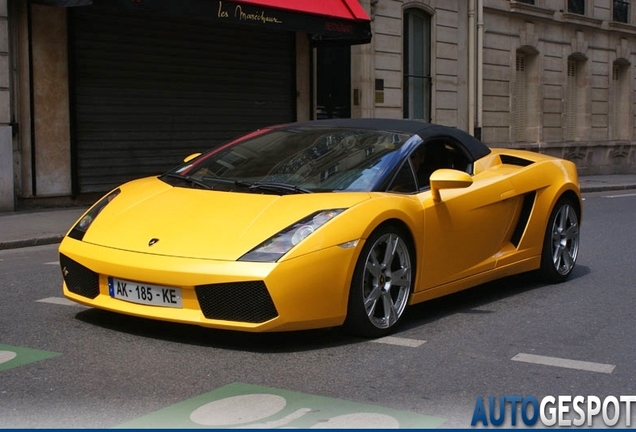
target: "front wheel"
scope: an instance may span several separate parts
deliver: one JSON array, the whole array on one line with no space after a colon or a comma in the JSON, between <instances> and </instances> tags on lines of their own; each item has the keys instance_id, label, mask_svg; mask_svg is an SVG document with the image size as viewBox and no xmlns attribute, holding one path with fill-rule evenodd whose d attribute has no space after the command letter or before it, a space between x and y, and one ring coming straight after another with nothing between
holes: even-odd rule
<instances>
[{"instance_id":1,"label":"front wheel","mask_svg":"<svg viewBox=\"0 0 636 432\"><path fill-rule=\"evenodd\" d=\"M578 254L579 244L579 213L576 206L573 203L572 199L563 197L558 200L552 212L548 223L544 240L540 272L542 277L550 282L557 283L566 280L570 275L575 265Z\"/></svg>"},{"instance_id":2,"label":"front wheel","mask_svg":"<svg viewBox=\"0 0 636 432\"><path fill-rule=\"evenodd\" d=\"M383 226L371 234L363 248L357 263L352 280L349 297L348 310L345 326L350 332L363 337L378 337L386 335L393 331L403 315L409 300L414 280L414 271L412 247L408 236L403 230L393 226Z\"/></svg>"}]
</instances>

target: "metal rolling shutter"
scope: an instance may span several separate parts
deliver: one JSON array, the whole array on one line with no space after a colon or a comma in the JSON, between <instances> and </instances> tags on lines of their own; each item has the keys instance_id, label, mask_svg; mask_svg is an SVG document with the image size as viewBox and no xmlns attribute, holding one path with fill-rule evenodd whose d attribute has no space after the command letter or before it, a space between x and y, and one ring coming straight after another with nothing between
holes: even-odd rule
<instances>
[{"instance_id":1,"label":"metal rolling shutter","mask_svg":"<svg viewBox=\"0 0 636 432\"><path fill-rule=\"evenodd\" d=\"M241 134L269 124L288 122L295 120L295 50L293 33L256 29L249 26L233 25L224 26L214 23L115 7L104 1L95 1L95 5L75 8L71 13L69 31L74 141L75 193L104 192L130 179L161 173L181 162L186 155L214 147Z\"/></svg>"}]
</instances>

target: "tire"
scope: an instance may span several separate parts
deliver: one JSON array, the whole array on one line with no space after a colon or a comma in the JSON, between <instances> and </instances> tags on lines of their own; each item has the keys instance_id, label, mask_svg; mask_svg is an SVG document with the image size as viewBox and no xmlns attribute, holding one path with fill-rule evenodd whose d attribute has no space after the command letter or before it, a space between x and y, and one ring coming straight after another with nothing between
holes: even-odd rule
<instances>
[{"instance_id":1,"label":"tire","mask_svg":"<svg viewBox=\"0 0 636 432\"><path fill-rule=\"evenodd\" d=\"M572 198L562 197L557 202L551 213L546 229L544 240L541 260L540 275L544 280L553 283L563 282L569 277L573 270L577 259L579 247L579 226L580 214Z\"/></svg>"},{"instance_id":2,"label":"tire","mask_svg":"<svg viewBox=\"0 0 636 432\"><path fill-rule=\"evenodd\" d=\"M381 227L372 233L366 242L357 261L350 288L347 317L345 321L345 328L351 333L357 336L372 338L384 336L393 332L400 321L408 304L413 287L415 273L413 248L409 236L400 228L390 225Z\"/></svg>"}]
</instances>

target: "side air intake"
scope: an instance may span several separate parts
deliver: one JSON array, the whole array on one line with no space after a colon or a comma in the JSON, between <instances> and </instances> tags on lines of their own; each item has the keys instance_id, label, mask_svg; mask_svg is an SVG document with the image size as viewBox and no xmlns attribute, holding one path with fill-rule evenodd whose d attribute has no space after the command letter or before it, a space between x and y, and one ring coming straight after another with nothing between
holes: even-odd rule
<instances>
[{"instance_id":1,"label":"side air intake","mask_svg":"<svg viewBox=\"0 0 636 432\"><path fill-rule=\"evenodd\" d=\"M528 166L534 163L533 161L514 156L503 154L501 154L500 157L502 164L505 164L519 166L523 167Z\"/></svg>"},{"instance_id":2,"label":"side air intake","mask_svg":"<svg viewBox=\"0 0 636 432\"><path fill-rule=\"evenodd\" d=\"M510 242L517 248L529 221L530 217L535 201L536 196L536 192L534 191L524 195L522 207L519 218L515 227L515 229L511 237Z\"/></svg>"}]
</instances>

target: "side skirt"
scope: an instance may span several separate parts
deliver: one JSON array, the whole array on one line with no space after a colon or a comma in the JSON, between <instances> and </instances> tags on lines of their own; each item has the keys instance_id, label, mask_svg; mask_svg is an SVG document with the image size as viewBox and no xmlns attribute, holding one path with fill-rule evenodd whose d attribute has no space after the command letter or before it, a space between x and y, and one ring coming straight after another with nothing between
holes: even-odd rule
<instances>
[{"instance_id":1,"label":"side skirt","mask_svg":"<svg viewBox=\"0 0 636 432\"><path fill-rule=\"evenodd\" d=\"M415 293L411 297L409 304L415 304L440 297L474 287L487 282L518 274L535 270L540 267L541 259L540 255L538 255L509 265L491 270L453 282Z\"/></svg>"}]
</instances>

